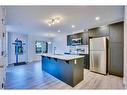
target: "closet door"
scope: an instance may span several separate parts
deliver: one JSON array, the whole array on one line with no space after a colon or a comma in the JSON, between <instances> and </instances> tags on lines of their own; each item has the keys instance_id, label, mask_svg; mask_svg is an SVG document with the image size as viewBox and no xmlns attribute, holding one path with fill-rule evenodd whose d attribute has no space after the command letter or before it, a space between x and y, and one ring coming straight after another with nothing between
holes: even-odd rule
<instances>
[{"instance_id":1,"label":"closet door","mask_svg":"<svg viewBox=\"0 0 127 95\"><path fill-rule=\"evenodd\" d=\"M109 73L112 74L120 76L123 76L123 48L121 43L112 43L111 46L111 58L110 71Z\"/></svg>"}]
</instances>

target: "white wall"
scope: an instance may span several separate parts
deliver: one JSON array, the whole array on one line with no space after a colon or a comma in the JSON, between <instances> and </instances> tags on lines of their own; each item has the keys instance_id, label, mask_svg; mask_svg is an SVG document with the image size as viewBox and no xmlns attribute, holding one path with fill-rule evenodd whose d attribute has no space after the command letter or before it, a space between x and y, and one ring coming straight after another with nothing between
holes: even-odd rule
<instances>
[{"instance_id":1,"label":"white wall","mask_svg":"<svg viewBox=\"0 0 127 95\"><path fill-rule=\"evenodd\" d=\"M19 55L19 60L18 58L19 62L25 62L23 61L28 62L28 36L23 34L9 32L8 35L8 64L11 64L16 62L15 49L15 45L11 44L14 43L17 38L23 42L24 43L26 44L23 46L23 54Z\"/></svg>"},{"instance_id":2,"label":"white wall","mask_svg":"<svg viewBox=\"0 0 127 95\"><path fill-rule=\"evenodd\" d=\"M37 36L29 35L28 38L28 61L30 62L37 61L41 60L41 58L40 54L36 54L35 51L35 41L47 41L45 42L51 41L51 39L39 36ZM48 53L51 53L52 51L51 52L52 48L52 44L48 45Z\"/></svg>"},{"instance_id":3,"label":"white wall","mask_svg":"<svg viewBox=\"0 0 127 95\"><path fill-rule=\"evenodd\" d=\"M69 46L67 46L67 35L65 34L61 34L57 35L53 40L53 43L52 52L54 52L54 47L56 47L56 52L54 53L59 54L64 54L64 52L69 52Z\"/></svg>"},{"instance_id":4,"label":"white wall","mask_svg":"<svg viewBox=\"0 0 127 95\"><path fill-rule=\"evenodd\" d=\"M125 8L125 16L124 29L124 82L126 89L127 87L127 5Z\"/></svg>"}]
</instances>

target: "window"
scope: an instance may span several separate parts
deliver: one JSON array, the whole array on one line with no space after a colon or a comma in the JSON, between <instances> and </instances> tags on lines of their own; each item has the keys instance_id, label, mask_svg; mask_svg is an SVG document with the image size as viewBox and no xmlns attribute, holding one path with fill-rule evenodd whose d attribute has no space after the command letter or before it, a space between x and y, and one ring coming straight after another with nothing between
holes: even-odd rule
<instances>
[{"instance_id":1,"label":"window","mask_svg":"<svg viewBox=\"0 0 127 95\"><path fill-rule=\"evenodd\" d=\"M47 53L48 47L47 42L41 41L36 41L35 44L35 51L37 54L42 53Z\"/></svg>"}]
</instances>

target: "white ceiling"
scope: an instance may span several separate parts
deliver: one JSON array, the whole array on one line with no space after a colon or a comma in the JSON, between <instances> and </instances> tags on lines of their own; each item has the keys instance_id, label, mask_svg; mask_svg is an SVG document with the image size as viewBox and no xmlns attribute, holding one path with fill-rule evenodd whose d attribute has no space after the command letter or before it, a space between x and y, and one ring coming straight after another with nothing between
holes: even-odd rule
<instances>
[{"instance_id":1,"label":"white ceiling","mask_svg":"<svg viewBox=\"0 0 127 95\"><path fill-rule=\"evenodd\" d=\"M107 24L112 22L116 22L123 19L124 13L124 7L122 6L6 6L6 10L7 18L6 20L7 24L7 31L12 32L19 32L27 34L31 34L35 35L35 34L43 36L48 36L52 37L56 35L57 34L64 33L72 33L72 31L75 31L88 28L90 27L94 27L100 25ZM44 21L50 17L53 16L58 16L62 16L63 19L60 24L50 27ZM99 21L95 21L95 17L99 15L100 19ZM72 24L76 26L75 28L71 28L71 26ZM61 30L61 32L59 33L56 31Z\"/></svg>"}]
</instances>

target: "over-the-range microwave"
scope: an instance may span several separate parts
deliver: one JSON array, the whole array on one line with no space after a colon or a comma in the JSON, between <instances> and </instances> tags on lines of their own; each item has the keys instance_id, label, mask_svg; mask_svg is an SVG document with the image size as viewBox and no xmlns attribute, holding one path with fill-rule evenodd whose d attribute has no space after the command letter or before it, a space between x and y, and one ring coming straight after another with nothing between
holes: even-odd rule
<instances>
[{"instance_id":1,"label":"over-the-range microwave","mask_svg":"<svg viewBox=\"0 0 127 95\"><path fill-rule=\"evenodd\" d=\"M76 39L72 39L72 45L82 45L82 38L74 38Z\"/></svg>"}]
</instances>

